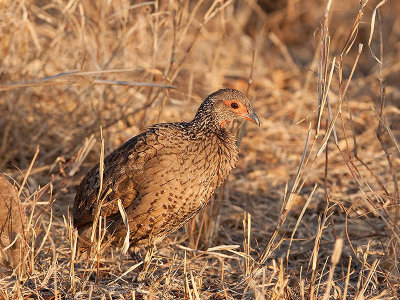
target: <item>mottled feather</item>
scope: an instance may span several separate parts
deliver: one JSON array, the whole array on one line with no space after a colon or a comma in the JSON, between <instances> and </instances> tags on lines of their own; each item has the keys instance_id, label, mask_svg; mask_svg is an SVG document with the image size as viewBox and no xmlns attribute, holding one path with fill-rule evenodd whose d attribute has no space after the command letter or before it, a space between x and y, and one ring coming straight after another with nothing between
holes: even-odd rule
<instances>
[{"instance_id":1,"label":"mottled feather","mask_svg":"<svg viewBox=\"0 0 400 300\"><path fill-rule=\"evenodd\" d=\"M155 124L139 135L134 137L118 148L104 159L103 182L100 199L104 199L101 208L101 215L107 217L109 235L115 245L121 245L126 235L126 228L123 223L118 207L118 199L120 199L128 216L130 245L135 246L148 243L149 239L160 240L183 225L208 203L217 188L221 185L235 165L238 159L238 151L235 138L222 124L225 120L229 121L239 117L232 109L224 104L224 100L237 100L251 113L250 103L244 95L235 90L225 89L210 95L200 107L195 117L191 122ZM89 241L92 226L99 203L98 198L100 186L99 165L95 165L87 174L78 188L73 208L74 224L78 229L81 240Z\"/></svg>"}]
</instances>

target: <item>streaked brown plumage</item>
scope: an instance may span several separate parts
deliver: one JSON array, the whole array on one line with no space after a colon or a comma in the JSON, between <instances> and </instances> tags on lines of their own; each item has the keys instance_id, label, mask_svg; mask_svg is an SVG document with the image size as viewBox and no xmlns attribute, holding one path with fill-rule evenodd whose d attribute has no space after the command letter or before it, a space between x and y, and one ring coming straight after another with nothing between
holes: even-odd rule
<instances>
[{"instance_id":1,"label":"streaked brown plumage","mask_svg":"<svg viewBox=\"0 0 400 300\"><path fill-rule=\"evenodd\" d=\"M144 132L134 137L104 158L104 175L100 199L104 199L101 209L101 215L106 217L109 235L115 245L121 245L126 234L126 228L122 220L117 204L120 199L127 213L130 231L130 246L139 246L148 243L150 238L154 241L160 240L183 225L208 203L214 193L235 166L238 158L238 151L235 138L224 126L226 122L239 118L245 118L259 125L258 117L252 112L250 103L246 96L234 89L222 89L210 95L201 105L192 122L167 123L153 125ZM79 230L81 248L89 244L92 226L98 206L98 196L100 183L99 172L99 164L88 172L78 188L73 208L74 226Z\"/></svg>"},{"instance_id":2,"label":"streaked brown plumage","mask_svg":"<svg viewBox=\"0 0 400 300\"><path fill-rule=\"evenodd\" d=\"M24 237L24 230L27 222L25 212L20 203L18 196L17 190L0 172L0 265L10 269L16 269L16 273L25 272L26 267L23 261L24 255L23 241Z\"/></svg>"}]
</instances>

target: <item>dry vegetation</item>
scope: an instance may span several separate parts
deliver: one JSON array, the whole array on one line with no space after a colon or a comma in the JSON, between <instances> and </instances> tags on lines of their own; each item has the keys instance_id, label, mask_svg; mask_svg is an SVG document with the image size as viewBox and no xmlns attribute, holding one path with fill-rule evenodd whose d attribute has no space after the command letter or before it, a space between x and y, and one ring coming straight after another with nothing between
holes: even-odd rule
<instances>
[{"instance_id":1,"label":"dry vegetation","mask_svg":"<svg viewBox=\"0 0 400 300\"><path fill-rule=\"evenodd\" d=\"M1 47L0 120L0 169L15 179L29 218L25 244L27 275L5 274L0 280L0 299L175 299L398 299L400 295L400 208L399 204L400 136L400 1L354 1L247 0L243 1L76 1L5 1L0 2ZM153 251L142 251L148 265L143 282L137 282L137 263L116 249L109 249L90 258L77 256L74 250L75 238L69 215L77 185L84 174L100 157L100 126L103 131L105 154L154 122L190 120L204 96L222 87L232 87L249 92L262 123L261 129L249 125L241 143L239 165L209 207L184 228L169 237Z\"/></svg>"}]
</instances>

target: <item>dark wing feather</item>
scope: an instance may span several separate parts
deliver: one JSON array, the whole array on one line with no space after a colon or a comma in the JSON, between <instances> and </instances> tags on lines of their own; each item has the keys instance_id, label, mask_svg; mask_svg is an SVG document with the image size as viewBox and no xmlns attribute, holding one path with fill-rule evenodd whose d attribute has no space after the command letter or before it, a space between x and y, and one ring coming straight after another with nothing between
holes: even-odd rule
<instances>
[{"instance_id":1,"label":"dark wing feather","mask_svg":"<svg viewBox=\"0 0 400 300\"><path fill-rule=\"evenodd\" d=\"M136 187L143 178L143 164L148 157L151 157L154 151L152 147L148 146L148 140L152 138L153 132L145 132L131 139L122 145L110 154L104 159L104 165L103 180L100 197L98 197L100 185L99 164L93 167L86 175L78 188L74 203L73 211L74 219L74 226L79 228L93 221L95 217L98 206L98 199L103 200L102 205L102 216L111 216L119 213L117 202L120 198L124 207L129 206L135 199L137 195Z\"/></svg>"}]
</instances>

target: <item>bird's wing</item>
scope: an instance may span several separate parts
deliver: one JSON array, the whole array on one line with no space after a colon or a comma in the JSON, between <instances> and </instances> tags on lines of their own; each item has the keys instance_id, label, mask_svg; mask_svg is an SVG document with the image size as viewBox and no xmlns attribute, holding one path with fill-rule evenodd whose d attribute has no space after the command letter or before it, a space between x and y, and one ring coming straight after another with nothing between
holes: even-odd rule
<instances>
[{"instance_id":1,"label":"bird's wing","mask_svg":"<svg viewBox=\"0 0 400 300\"><path fill-rule=\"evenodd\" d=\"M156 152L149 142L154 134L151 132L145 132L133 138L122 145L104 159L104 166L103 179L100 192L100 181L99 164L92 168L86 175L78 188L73 207L74 225L78 228L93 221L100 203L102 216L110 216L119 213L118 206L118 199L120 199L124 207L130 206L136 198L138 193L136 187L143 178L143 165L146 159L155 155Z\"/></svg>"}]
</instances>

